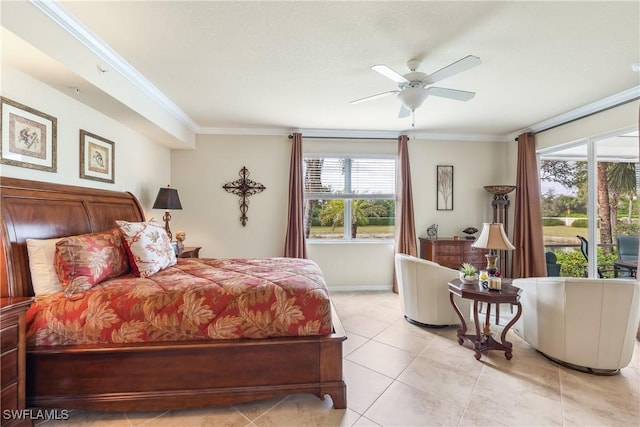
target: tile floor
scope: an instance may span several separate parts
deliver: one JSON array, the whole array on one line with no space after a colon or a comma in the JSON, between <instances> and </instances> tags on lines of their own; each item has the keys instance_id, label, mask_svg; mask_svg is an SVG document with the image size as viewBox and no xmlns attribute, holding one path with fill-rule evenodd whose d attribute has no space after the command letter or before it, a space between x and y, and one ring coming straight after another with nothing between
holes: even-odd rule
<instances>
[{"instance_id":1,"label":"tile floor","mask_svg":"<svg viewBox=\"0 0 640 427\"><path fill-rule=\"evenodd\" d=\"M333 299L348 335L344 348L344 374L348 392L348 410L333 410L330 397L323 401L311 395L294 395L236 406L156 413L108 413L72 411L69 420L35 423L44 427L57 426L243 426L432 426L640 426L640 345L637 341L632 363L617 376L602 377L581 373L557 366L536 352L511 332L507 336L514 346L514 358L507 362L502 352L492 351L476 361L470 348L457 344L455 327L429 330L414 326L403 320L397 295L387 292L333 293ZM509 310L504 308L500 313L509 316Z\"/></svg>"}]
</instances>

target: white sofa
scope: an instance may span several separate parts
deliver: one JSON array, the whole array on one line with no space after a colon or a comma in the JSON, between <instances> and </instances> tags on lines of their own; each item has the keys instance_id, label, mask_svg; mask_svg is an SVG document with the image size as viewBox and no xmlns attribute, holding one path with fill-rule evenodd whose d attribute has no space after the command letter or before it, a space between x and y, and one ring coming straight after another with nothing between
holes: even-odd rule
<instances>
[{"instance_id":1,"label":"white sofa","mask_svg":"<svg viewBox=\"0 0 640 427\"><path fill-rule=\"evenodd\" d=\"M522 315L513 328L514 332L547 357L570 367L595 373L610 374L615 373L630 363L633 353L636 334L640 318L640 284L637 280L546 277L519 279L514 280L513 285L522 289L521 297Z\"/></svg>"},{"instance_id":2,"label":"white sofa","mask_svg":"<svg viewBox=\"0 0 640 427\"><path fill-rule=\"evenodd\" d=\"M459 278L459 272L430 261L403 254L395 254L395 260L396 274L399 294L405 318L410 322L429 327L440 327L450 325L460 324L460 319L454 310L449 300L448 282L453 279ZM462 299L456 296L455 301L467 321L469 317L469 300Z\"/></svg>"}]
</instances>

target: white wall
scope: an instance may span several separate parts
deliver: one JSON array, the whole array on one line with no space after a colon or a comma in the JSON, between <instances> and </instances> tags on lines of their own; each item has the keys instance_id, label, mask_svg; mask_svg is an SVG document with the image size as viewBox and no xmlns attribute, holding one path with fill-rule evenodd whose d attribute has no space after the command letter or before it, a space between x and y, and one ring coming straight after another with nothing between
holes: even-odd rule
<instances>
[{"instance_id":1,"label":"white wall","mask_svg":"<svg viewBox=\"0 0 640 427\"><path fill-rule=\"evenodd\" d=\"M629 127L639 126L639 119L640 101L637 100L584 118L558 127L547 131L536 134L536 147L538 150L607 134L617 130L623 130L628 131Z\"/></svg>"},{"instance_id":2,"label":"white wall","mask_svg":"<svg viewBox=\"0 0 640 427\"><path fill-rule=\"evenodd\" d=\"M162 212L150 210L158 190L169 182L171 155L170 149L157 143L145 136L126 127L101 113L23 73L3 63L2 68L2 96L53 116L57 118L57 173L48 172L2 164L0 170L2 176L120 191L130 191L138 197L148 215L162 216ZM115 183L113 184L79 178L79 160L80 150L79 129L83 129L115 142Z\"/></svg>"},{"instance_id":3,"label":"white wall","mask_svg":"<svg viewBox=\"0 0 640 427\"><path fill-rule=\"evenodd\" d=\"M199 135L196 151L172 151L172 187L178 188L183 210L173 211L172 231L183 230L187 233L186 246L202 246L201 257L266 257L283 255L287 216L289 166L291 141L285 137ZM249 170L251 179L265 186L266 190L249 198L248 219L245 227L240 224L239 197L226 192L222 186L239 178L239 171L244 166Z\"/></svg>"},{"instance_id":4,"label":"white wall","mask_svg":"<svg viewBox=\"0 0 640 427\"><path fill-rule=\"evenodd\" d=\"M286 136L247 136L199 135L196 151L172 151L172 186L178 189L184 210L173 212L172 231L183 230L187 233L186 246L202 246L201 257L220 257L282 256L286 229L288 194L288 182L291 142ZM461 235L461 230L469 226L481 227L483 222L492 220L491 196L481 188L486 184L513 184L513 179L509 179L507 142L409 141L417 233L424 237L428 225L438 223L441 237ZM320 265L331 288L368 289L387 289L391 288L393 269L393 244L372 242L347 244L323 243L308 245L309 257ZM248 222L244 228L240 223L238 197L224 192L223 185L238 178L238 172L244 165L248 168L252 179L266 186L266 190L249 198ZM454 165L454 211L436 211L436 165ZM313 146L315 152L347 152L351 141L326 141L322 144L310 139L303 142L305 149ZM395 142L358 141L359 145L370 143L376 153L396 151Z\"/></svg>"}]
</instances>

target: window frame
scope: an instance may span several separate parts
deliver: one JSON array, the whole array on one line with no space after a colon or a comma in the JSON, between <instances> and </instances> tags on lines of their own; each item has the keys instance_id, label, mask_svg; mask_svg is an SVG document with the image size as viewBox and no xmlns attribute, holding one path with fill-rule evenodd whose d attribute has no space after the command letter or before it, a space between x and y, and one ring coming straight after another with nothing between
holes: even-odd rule
<instances>
[{"instance_id":1,"label":"window frame","mask_svg":"<svg viewBox=\"0 0 640 427\"><path fill-rule=\"evenodd\" d=\"M305 237L307 243L316 244L329 243L333 244L338 243L383 243L387 244L394 241L395 237L389 238L351 238L351 222L346 219L351 217L352 200L392 200L394 204L394 224L393 226L395 234L395 213L397 210L397 190L398 156L393 154L340 153L305 152L303 155L303 163L308 159L325 159L329 158L344 159L369 159L392 160L394 165L393 188L393 193L387 193L364 194L350 193L340 194L320 192L308 192L304 190L303 199L305 203L309 200L344 200L344 205L343 234L342 238L321 238ZM344 183L345 189L350 188L351 178L351 162L346 162L345 167L350 173L345 173ZM305 178L303 175L303 182Z\"/></svg>"}]
</instances>

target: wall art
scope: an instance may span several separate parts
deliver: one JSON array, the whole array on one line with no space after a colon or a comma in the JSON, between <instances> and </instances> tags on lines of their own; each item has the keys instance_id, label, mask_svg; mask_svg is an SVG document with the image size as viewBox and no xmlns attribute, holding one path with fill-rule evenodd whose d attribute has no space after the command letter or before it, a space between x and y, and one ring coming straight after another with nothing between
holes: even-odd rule
<instances>
[{"instance_id":1,"label":"wall art","mask_svg":"<svg viewBox=\"0 0 640 427\"><path fill-rule=\"evenodd\" d=\"M19 103L0 96L0 150L1 154L0 163L44 171L57 172L57 150L56 146L57 130L57 118Z\"/></svg>"},{"instance_id":2,"label":"wall art","mask_svg":"<svg viewBox=\"0 0 640 427\"><path fill-rule=\"evenodd\" d=\"M248 178L250 174L246 167L242 167L239 173L240 178L234 181L225 184L223 187L228 193L231 193L240 197L239 201L241 214L240 221L242 226L246 226L248 219L247 213L249 202L248 197L259 193L265 190L265 186Z\"/></svg>"},{"instance_id":3,"label":"wall art","mask_svg":"<svg viewBox=\"0 0 640 427\"><path fill-rule=\"evenodd\" d=\"M454 191L453 182L453 166L449 165L437 165L437 210L453 210L453 189Z\"/></svg>"},{"instance_id":4,"label":"wall art","mask_svg":"<svg viewBox=\"0 0 640 427\"><path fill-rule=\"evenodd\" d=\"M84 130L80 130L80 178L110 183L115 183L115 143L99 136Z\"/></svg>"}]
</instances>

